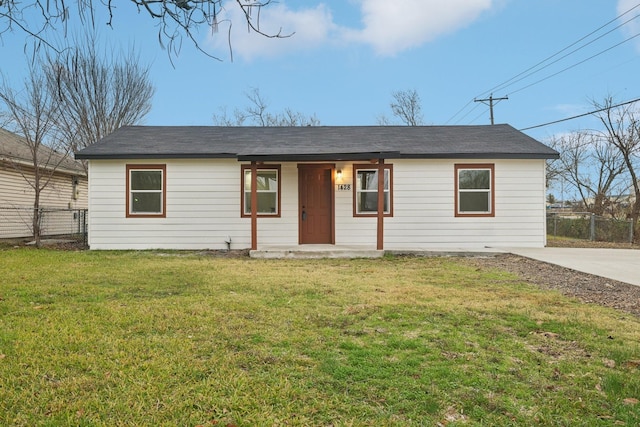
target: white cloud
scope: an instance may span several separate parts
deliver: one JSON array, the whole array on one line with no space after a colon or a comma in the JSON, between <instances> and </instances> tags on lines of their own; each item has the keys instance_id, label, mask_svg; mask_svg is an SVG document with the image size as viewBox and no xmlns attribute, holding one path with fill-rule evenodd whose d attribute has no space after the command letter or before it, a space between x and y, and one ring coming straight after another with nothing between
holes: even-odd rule
<instances>
[{"instance_id":1,"label":"white cloud","mask_svg":"<svg viewBox=\"0 0 640 427\"><path fill-rule=\"evenodd\" d=\"M348 38L372 45L379 54L386 55L392 55L409 48L415 47L430 41L443 34L452 32L474 21L484 11L492 7L492 0L424 0L420 1L412 0L359 0L362 12L362 21L365 27L360 30L350 30L346 33Z\"/></svg>"},{"instance_id":2,"label":"white cloud","mask_svg":"<svg viewBox=\"0 0 640 427\"><path fill-rule=\"evenodd\" d=\"M229 49L229 41L226 36L231 21L231 44L234 56L249 60L258 56L272 56L295 51L312 49L328 43L350 44L357 43L371 46L375 52L381 55L390 56L433 40L443 34L452 32L470 24L491 7L498 0L352 0L361 9L361 28L338 26L333 20L332 13L326 5L321 3L314 8L295 10L289 8L286 3L272 3L260 11L260 30L267 34L276 34L281 31L283 35L294 33L292 37L281 39L270 39L248 31L243 13L236 2L226 2L225 11L220 20L220 31L209 38L208 43L217 53ZM255 21L257 15L257 11L253 15Z\"/></svg>"},{"instance_id":3,"label":"white cloud","mask_svg":"<svg viewBox=\"0 0 640 427\"><path fill-rule=\"evenodd\" d=\"M637 0L618 0L617 7L618 16L630 10L630 12L624 15L621 19L622 23L626 21L639 14L640 12L640 8L637 8L638 4ZM623 27L623 31L629 36L637 35L640 31L640 18L636 18L628 23ZM635 45L638 50L640 50L640 41L636 41ZM636 8L632 10L632 8Z\"/></svg>"},{"instance_id":4,"label":"white cloud","mask_svg":"<svg viewBox=\"0 0 640 427\"><path fill-rule=\"evenodd\" d=\"M550 110L557 112L565 116L572 116L582 114L589 111L589 105L585 104L558 104L551 107Z\"/></svg>"},{"instance_id":5,"label":"white cloud","mask_svg":"<svg viewBox=\"0 0 640 427\"><path fill-rule=\"evenodd\" d=\"M330 11L322 3L314 8L295 11L290 9L283 3L274 3L261 9L258 21L258 11L253 11L252 18L254 22L264 34L271 35L281 34L282 36L293 35L285 38L269 38L248 30L243 12L234 1L226 4L224 14L221 19L219 33L210 37L209 43L217 51L224 49L229 50L229 41L227 37L230 22L234 22L231 28L230 41L234 56L248 60L260 56L273 56L294 51L311 49L328 41L331 33L335 28Z\"/></svg>"}]
</instances>

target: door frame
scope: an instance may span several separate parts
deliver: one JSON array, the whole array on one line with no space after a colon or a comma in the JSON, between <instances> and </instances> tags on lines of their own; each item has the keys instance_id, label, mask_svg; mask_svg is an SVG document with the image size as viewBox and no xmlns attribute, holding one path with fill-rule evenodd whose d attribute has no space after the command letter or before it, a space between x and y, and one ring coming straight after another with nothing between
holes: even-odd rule
<instances>
[{"instance_id":1,"label":"door frame","mask_svg":"<svg viewBox=\"0 0 640 427\"><path fill-rule=\"evenodd\" d=\"M330 211L330 244L335 245L335 173L336 165L333 163L297 163L298 173L298 204L297 211L298 233L298 244L307 244L302 242L302 223L301 219L302 213L302 199L301 170L304 169L318 169L329 170L330 172Z\"/></svg>"}]
</instances>

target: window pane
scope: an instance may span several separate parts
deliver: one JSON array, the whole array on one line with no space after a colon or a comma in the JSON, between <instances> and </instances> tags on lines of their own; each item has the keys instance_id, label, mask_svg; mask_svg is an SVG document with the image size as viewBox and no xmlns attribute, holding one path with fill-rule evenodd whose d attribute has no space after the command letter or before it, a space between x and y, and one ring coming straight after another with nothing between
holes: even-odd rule
<instances>
[{"instance_id":1,"label":"window pane","mask_svg":"<svg viewBox=\"0 0 640 427\"><path fill-rule=\"evenodd\" d=\"M460 192L460 206L459 208L460 212L484 212L482 213L490 212L489 203L489 192Z\"/></svg>"},{"instance_id":2,"label":"window pane","mask_svg":"<svg viewBox=\"0 0 640 427\"><path fill-rule=\"evenodd\" d=\"M459 189L490 189L490 171L481 169L476 170L472 169L468 169L464 170L459 170Z\"/></svg>"},{"instance_id":3,"label":"window pane","mask_svg":"<svg viewBox=\"0 0 640 427\"><path fill-rule=\"evenodd\" d=\"M377 192L359 192L356 199L357 201L357 213L377 213L377 206L378 196ZM390 196L389 192L384 192L384 202L383 213L389 213L389 200Z\"/></svg>"},{"instance_id":4,"label":"window pane","mask_svg":"<svg viewBox=\"0 0 640 427\"><path fill-rule=\"evenodd\" d=\"M162 195L158 192L146 193L132 192L131 196L132 200L131 207L131 213L162 213Z\"/></svg>"},{"instance_id":5,"label":"window pane","mask_svg":"<svg viewBox=\"0 0 640 427\"><path fill-rule=\"evenodd\" d=\"M258 214L277 214L277 193L266 193L257 193L258 204L257 211ZM251 193L245 193L245 214L250 215L251 213Z\"/></svg>"},{"instance_id":6,"label":"window pane","mask_svg":"<svg viewBox=\"0 0 640 427\"><path fill-rule=\"evenodd\" d=\"M357 202L358 204L357 208L357 212L362 213L377 213L377 193L371 192L361 192L357 194Z\"/></svg>"},{"instance_id":7,"label":"window pane","mask_svg":"<svg viewBox=\"0 0 640 427\"><path fill-rule=\"evenodd\" d=\"M257 175L257 191L271 191L276 192L278 187L277 184L277 170L258 170ZM247 169L246 168L244 178L244 185L245 191L251 191L251 170Z\"/></svg>"},{"instance_id":8,"label":"window pane","mask_svg":"<svg viewBox=\"0 0 640 427\"><path fill-rule=\"evenodd\" d=\"M356 171L356 213L371 214L377 213L378 189L378 173L377 169L361 169ZM390 213L390 169L384 169L384 213Z\"/></svg>"},{"instance_id":9,"label":"window pane","mask_svg":"<svg viewBox=\"0 0 640 427\"><path fill-rule=\"evenodd\" d=\"M130 184L131 190L162 190L162 171L154 170L131 170L131 180Z\"/></svg>"},{"instance_id":10,"label":"window pane","mask_svg":"<svg viewBox=\"0 0 640 427\"><path fill-rule=\"evenodd\" d=\"M378 186L378 175L377 170L357 170L357 180L356 184L357 190L377 190ZM385 168L384 175L384 189L387 190L389 189L389 170Z\"/></svg>"},{"instance_id":11,"label":"window pane","mask_svg":"<svg viewBox=\"0 0 640 427\"><path fill-rule=\"evenodd\" d=\"M356 185L358 190L377 190L377 171L371 170L359 170L357 173L357 180Z\"/></svg>"},{"instance_id":12,"label":"window pane","mask_svg":"<svg viewBox=\"0 0 640 427\"><path fill-rule=\"evenodd\" d=\"M277 171L273 170L274 171L258 171L257 178L257 191L270 191L277 192Z\"/></svg>"}]
</instances>

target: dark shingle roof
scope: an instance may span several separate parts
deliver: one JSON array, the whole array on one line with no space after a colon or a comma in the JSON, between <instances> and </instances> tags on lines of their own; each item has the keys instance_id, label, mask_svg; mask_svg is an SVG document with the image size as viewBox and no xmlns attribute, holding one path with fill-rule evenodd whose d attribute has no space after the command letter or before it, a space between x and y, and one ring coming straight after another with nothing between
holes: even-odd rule
<instances>
[{"instance_id":1,"label":"dark shingle roof","mask_svg":"<svg viewBox=\"0 0 640 427\"><path fill-rule=\"evenodd\" d=\"M33 160L31 151L28 145L22 137L15 134L4 129L0 128L0 161L6 161L12 163L29 166L33 166ZM71 155L66 155L59 153L44 145L39 147L38 156L42 168L55 168L58 172L77 175L86 175L84 168L81 162L75 161Z\"/></svg>"},{"instance_id":2,"label":"dark shingle roof","mask_svg":"<svg viewBox=\"0 0 640 427\"><path fill-rule=\"evenodd\" d=\"M559 153L508 125L488 125L484 126L343 126L287 127L141 126L123 127L95 144L76 153L76 159L213 158L237 158L241 160L345 160L381 158L556 158Z\"/></svg>"}]
</instances>

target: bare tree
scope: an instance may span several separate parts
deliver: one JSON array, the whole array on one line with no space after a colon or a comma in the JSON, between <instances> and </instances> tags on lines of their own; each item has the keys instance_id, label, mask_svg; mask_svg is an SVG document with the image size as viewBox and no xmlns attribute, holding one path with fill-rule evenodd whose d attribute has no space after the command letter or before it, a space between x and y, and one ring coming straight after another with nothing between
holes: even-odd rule
<instances>
[{"instance_id":1,"label":"bare tree","mask_svg":"<svg viewBox=\"0 0 640 427\"><path fill-rule=\"evenodd\" d=\"M621 194L628 190L628 177L624 161L618 150L613 146L601 135L585 131L577 131L553 140L550 145L560 152L560 158L551 163L550 174L561 178L577 191L580 196L583 205L591 212L597 215L608 213L614 216L619 213L614 209Z\"/></svg>"},{"instance_id":2,"label":"bare tree","mask_svg":"<svg viewBox=\"0 0 640 427\"><path fill-rule=\"evenodd\" d=\"M60 113L57 102L47 89L46 79L39 69L32 67L22 90L15 90L4 79L0 88L0 99L5 107L2 112L4 126L20 137L30 164L28 168L13 161L13 168L18 171L34 192L33 210L31 229L36 245L40 246L41 236L40 221L40 195L49 184L58 167L68 157L68 149L59 141L57 125Z\"/></svg>"},{"instance_id":3,"label":"bare tree","mask_svg":"<svg viewBox=\"0 0 640 427\"><path fill-rule=\"evenodd\" d=\"M141 65L137 54L132 50L123 55L110 57L98 55L95 46L100 45L95 37L88 36L72 49L67 50L59 55L48 55L43 66L47 80L47 88L58 104L58 127L71 152L75 152L92 144L123 126L137 124L150 111L154 88L149 79L149 67Z\"/></svg>"},{"instance_id":4,"label":"bare tree","mask_svg":"<svg viewBox=\"0 0 640 427\"><path fill-rule=\"evenodd\" d=\"M392 93L392 101L390 102L390 106L393 116L400 120L402 124L409 126L419 126L424 124L424 120L422 112L421 100L418 92L414 89L410 90L406 90L396 91ZM379 125L387 125L394 124L386 116L382 115L377 120Z\"/></svg>"},{"instance_id":5,"label":"bare tree","mask_svg":"<svg viewBox=\"0 0 640 427\"><path fill-rule=\"evenodd\" d=\"M220 126L245 126L243 125L268 127L277 126L317 126L321 123L315 115L307 116L300 112L287 108L281 112L273 113L269 111L268 103L261 94L258 88L251 88L245 95L250 104L241 109L235 108L230 116L226 107L221 107L219 113L213 115L213 121L215 125Z\"/></svg>"},{"instance_id":6,"label":"bare tree","mask_svg":"<svg viewBox=\"0 0 640 427\"><path fill-rule=\"evenodd\" d=\"M197 49L210 56L199 44L196 35L199 28L203 27L207 30L217 31L221 15L226 5L234 5L241 10L247 29L270 38L288 37L292 34L283 34L281 30L274 33L266 33L260 29L260 10L270 4L273 0L236 0L230 3L219 0L128 0L138 9L138 13L146 16L158 22L158 39L161 45L167 47L170 56L179 52L182 41L185 37L193 43ZM67 26L73 17L78 17L83 25L95 28L97 16L100 8L108 14L107 25L111 26L120 5L125 2L81 0L32 0L28 1L12 0L0 0L0 35L8 31L20 30L34 37L39 43L55 48L47 35L49 30L56 30L60 25L66 34Z\"/></svg>"},{"instance_id":7,"label":"bare tree","mask_svg":"<svg viewBox=\"0 0 640 427\"><path fill-rule=\"evenodd\" d=\"M633 189L635 200L631 208L630 216L634 224L634 241L638 240L638 221L640 217L640 184L639 180L640 166L640 114L633 104L616 105L611 95L601 102L591 101L598 111L597 116L603 125L605 130L601 133L604 138L620 152L630 180L629 186Z\"/></svg>"}]
</instances>

